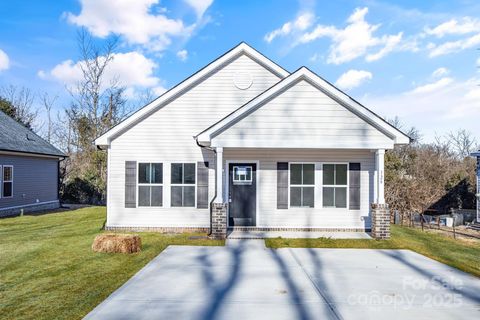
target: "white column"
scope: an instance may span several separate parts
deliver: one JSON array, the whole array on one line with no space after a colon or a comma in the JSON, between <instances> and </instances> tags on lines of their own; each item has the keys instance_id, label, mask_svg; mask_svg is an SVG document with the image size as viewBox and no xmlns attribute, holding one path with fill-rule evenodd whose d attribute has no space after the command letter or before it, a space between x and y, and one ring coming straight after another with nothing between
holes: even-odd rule
<instances>
[{"instance_id":1,"label":"white column","mask_svg":"<svg viewBox=\"0 0 480 320\"><path fill-rule=\"evenodd\" d=\"M224 203L223 198L223 148L221 147L217 147L216 150L216 197L214 202L217 203Z\"/></svg>"},{"instance_id":2,"label":"white column","mask_svg":"<svg viewBox=\"0 0 480 320\"><path fill-rule=\"evenodd\" d=\"M376 194L377 198L376 199L376 203L381 204L385 204L384 191L384 158L385 150L383 149L378 149L375 154L375 159L376 179L376 183L377 187Z\"/></svg>"}]
</instances>

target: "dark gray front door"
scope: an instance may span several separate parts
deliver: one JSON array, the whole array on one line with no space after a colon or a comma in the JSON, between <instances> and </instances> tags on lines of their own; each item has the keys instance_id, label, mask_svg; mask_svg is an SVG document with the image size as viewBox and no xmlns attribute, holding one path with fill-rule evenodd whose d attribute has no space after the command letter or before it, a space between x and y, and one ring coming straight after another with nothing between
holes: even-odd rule
<instances>
[{"instance_id":1,"label":"dark gray front door","mask_svg":"<svg viewBox=\"0 0 480 320\"><path fill-rule=\"evenodd\" d=\"M256 226L256 163L231 163L229 166L229 226Z\"/></svg>"}]
</instances>

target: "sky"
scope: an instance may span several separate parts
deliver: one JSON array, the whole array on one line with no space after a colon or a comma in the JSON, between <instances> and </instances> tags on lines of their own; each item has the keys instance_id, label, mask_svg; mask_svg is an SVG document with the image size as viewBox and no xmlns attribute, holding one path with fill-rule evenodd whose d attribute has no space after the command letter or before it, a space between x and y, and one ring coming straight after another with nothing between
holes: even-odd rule
<instances>
[{"instance_id":1,"label":"sky","mask_svg":"<svg viewBox=\"0 0 480 320\"><path fill-rule=\"evenodd\" d=\"M83 27L99 43L118 36L119 43L106 75L107 79L118 79L127 89L126 94L133 101L137 101L146 89L157 95L174 86L242 41L246 42L291 72L302 66L306 66L384 118L399 118L405 129L415 127L420 130L424 142L432 141L437 137L459 129L466 129L480 139L480 2L467 0L449 1L388 1L367 0L363 1L279 0L266 1L174 0L77 0L47 1L0 1L0 86L16 85L28 87L39 97L45 92L59 97L54 108L61 110L70 100L67 88L71 88L79 79L80 75L77 33ZM39 108L40 99L36 99L35 107Z\"/></svg>"}]
</instances>

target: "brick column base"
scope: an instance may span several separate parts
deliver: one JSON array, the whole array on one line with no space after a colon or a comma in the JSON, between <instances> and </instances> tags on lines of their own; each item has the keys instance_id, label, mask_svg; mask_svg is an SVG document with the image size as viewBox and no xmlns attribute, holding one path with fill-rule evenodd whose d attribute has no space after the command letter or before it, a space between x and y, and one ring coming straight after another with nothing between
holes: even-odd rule
<instances>
[{"instance_id":1,"label":"brick column base","mask_svg":"<svg viewBox=\"0 0 480 320\"><path fill-rule=\"evenodd\" d=\"M387 204L382 204L372 203L371 206L372 210L371 229L371 234L374 239L385 240L390 238L390 213Z\"/></svg>"},{"instance_id":2,"label":"brick column base","mask_svg":"<svg viewBox=\"0 0 480 320\"><path fill-rule=\"evenodd\" d=\"M212 203L212 232L211 236L216 239L225 239L227 234L227 203Z\"/></svg>"}]
</instances>

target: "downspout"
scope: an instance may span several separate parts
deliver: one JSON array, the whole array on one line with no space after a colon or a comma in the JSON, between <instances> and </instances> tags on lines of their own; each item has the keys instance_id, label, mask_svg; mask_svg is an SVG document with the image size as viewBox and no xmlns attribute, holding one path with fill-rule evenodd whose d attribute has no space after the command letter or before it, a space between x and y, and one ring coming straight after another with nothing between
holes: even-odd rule
<instances>
[{"instance_id":1,"label":"downspout","mask_svg":"<svg viewBox=\"0 0 480 320\"><path fill-rule=\"evenodd\" d=\"M217 184L218 182L215 174L215 185L214 189L215 191L213 199L210 202L210 230L208 234L209 237L212 233L213 232L212 221L213 211L212 213L213 203L217 196ZM216 153L217 155L216 149L214 148L202 145L198 142L198 136L194 136L195 141L198 146L203 149L208 150L213 152L215 156L214 155L215 161L215 168L217 168L216 157Z\"/></svg>"}]
</instances>

